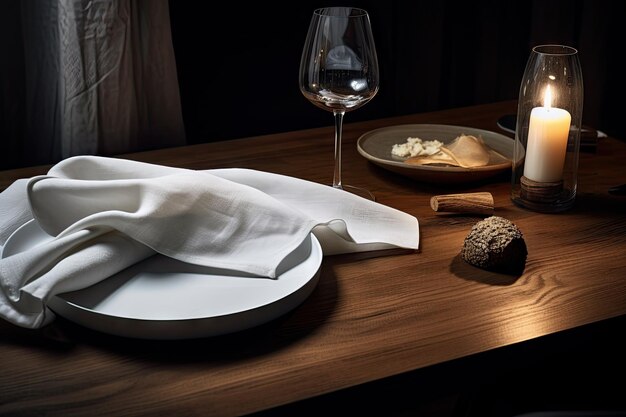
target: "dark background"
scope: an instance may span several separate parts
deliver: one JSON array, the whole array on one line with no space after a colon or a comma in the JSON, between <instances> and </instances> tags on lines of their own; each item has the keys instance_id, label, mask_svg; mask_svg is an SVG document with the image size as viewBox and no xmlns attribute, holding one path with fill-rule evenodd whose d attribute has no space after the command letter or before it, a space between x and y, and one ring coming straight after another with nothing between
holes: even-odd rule
<instances>
[{"instance_id":1,"label":"dark background","mask_svg":"<svg viewBox=\"0 0 626 417\"><path fill-rule=\"evenodd\" d=\"M379 59L381 78L379 93L367 105L346 115L345 123L505 100L516 99L527 59L533 46L552 43L573 46L579 50L585 86L583 123L625 140L626 128L622 122L626 94L620 62L624 59L626 3L622 0L561 0L399 1L380 1L354 1L343 5L365 8L370 14ZM300 55L312 13L315 8L339 4L326 1L315 2L304 0L281 5L263 2L246 5L232 1L221 2L169 0L171 24L187 142L191 144L333 125L332 115L310 104L299 92L298 79ZM0 14L0 169L54 162L35 159L36 150L28 149L27 127L34 122L26 119L24 78L25 64L21 27L21 0L3 1ZM132 147L129 152L146 150Z\"/></svg>"},{"instance_id":2,"label":"dark background","mask_svg":"<svg viewBox=\"0 0 626 417\"><path fill-rule=\"evenodd\" d=\"M346 5L365 8L370 14L379 60L381 79L379 94L367 105L346 115L344 123L518 98L521 80L532 46L551 43L570 45L579 50L585 88L583 122L626 140L626 130L621 122L624 106L621 102L626 93L618 63L624 50L626 7L623 1L560 0L544 1L408 1L355 1ZM309 103L299 92L298 81L299 59L312 12L315 8L338 4L329 2L298 1L284 8L264 3L245 7L235 2L223 2L218 8L209 3L174 1L170 2L173 39L177 62L184 118L188 142L194 143L332 125L332 116Z\"/></svg>"}]
</instances>

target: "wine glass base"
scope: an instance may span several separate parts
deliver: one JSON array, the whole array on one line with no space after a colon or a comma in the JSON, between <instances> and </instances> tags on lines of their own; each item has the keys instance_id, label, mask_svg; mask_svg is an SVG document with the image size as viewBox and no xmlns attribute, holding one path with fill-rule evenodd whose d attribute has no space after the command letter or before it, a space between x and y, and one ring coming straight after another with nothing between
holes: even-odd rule
<instances>
[{"instance_id":1,"label":"wine glass base","mask_svg":"<svg viewBox=\"0 0 626 417\"><path fill-rule=\"evenodd\" d=\"M342 184L342 185L334 187L342 190L361 197L372 201L376 201L375 197L369 190L362 188L354 186Z\"/></svg>"}]
</instances>

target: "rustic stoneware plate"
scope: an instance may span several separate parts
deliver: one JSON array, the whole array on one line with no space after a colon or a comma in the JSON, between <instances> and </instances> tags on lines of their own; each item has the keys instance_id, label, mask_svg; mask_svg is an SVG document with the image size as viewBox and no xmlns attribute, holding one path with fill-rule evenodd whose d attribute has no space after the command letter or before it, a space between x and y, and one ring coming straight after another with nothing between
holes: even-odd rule
<instances>
[{"instance_id":1,"label":"rustic stoneware plate","mask_svg":"<svg viewBox=\"0 0 626 417\"><path fill-rule=\"evenodd\" d=\"M444 184L471 182L486 179L511 170L511 166L514 152L514 140L501 134L485 130L462 126L430 124L406 124L381 128L365 133L358 139L357 148L360 154L373 163L385 169L420 181ZM446 144L451 142L461 134L472 135L482 138L492 151L489 163L485 166L472 168L444 165L413 165L403 162L407 159L391 155L391 151L394 144L405 143L408 137L418 137L424 140L438 140Z\"/></svg>"}]
</instances>

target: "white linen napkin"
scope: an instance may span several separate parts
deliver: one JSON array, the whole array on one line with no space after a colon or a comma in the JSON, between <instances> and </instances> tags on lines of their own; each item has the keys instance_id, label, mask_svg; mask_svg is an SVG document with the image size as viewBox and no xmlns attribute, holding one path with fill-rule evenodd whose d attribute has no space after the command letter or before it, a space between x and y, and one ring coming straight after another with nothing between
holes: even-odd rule
<instances>
[{"instance_id":1,"label":"white linen napkin","mask_svg":"<svg viewBox=\"0 0 626 417\"><path fill-rule=\"evenodd\" d=\"M45 306L53 295L88 287L155 253L159 253L188 263L236 270L274 279L279 263L312 232L318 236L325 255L396 247L418 249L419 231L417 218L400 211L330 187L291 177L246 169L187 170L114 158L81 156L67 159L54 166L47 175L17 181L0 195L0 245L4 245L9 235L28 219L34 218L43 230L56 238L52 241L0 260L0 317L24 327L37 328L50 322L54 316Z\"/></svg>"}]
</instances>

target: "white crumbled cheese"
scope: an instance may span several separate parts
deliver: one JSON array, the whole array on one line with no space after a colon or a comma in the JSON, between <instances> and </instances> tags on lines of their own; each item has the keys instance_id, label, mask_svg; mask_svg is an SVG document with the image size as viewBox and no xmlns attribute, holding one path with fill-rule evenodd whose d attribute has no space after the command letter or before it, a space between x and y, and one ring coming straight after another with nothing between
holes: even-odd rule
<instances>
[{"instance_id":1,"label":"white crumbled cheese","mask_svg":"<svg viewBox=\"0 0 626 417\"><path fill-rule=\"evenodd\" d=\"M443 142L437 140L425 141L419 138L409 137L405 143L401 144L394 144L392 148L392 155L400 157L430 156L438 153L443 145Z\"/></svg>"}]
</instances>

